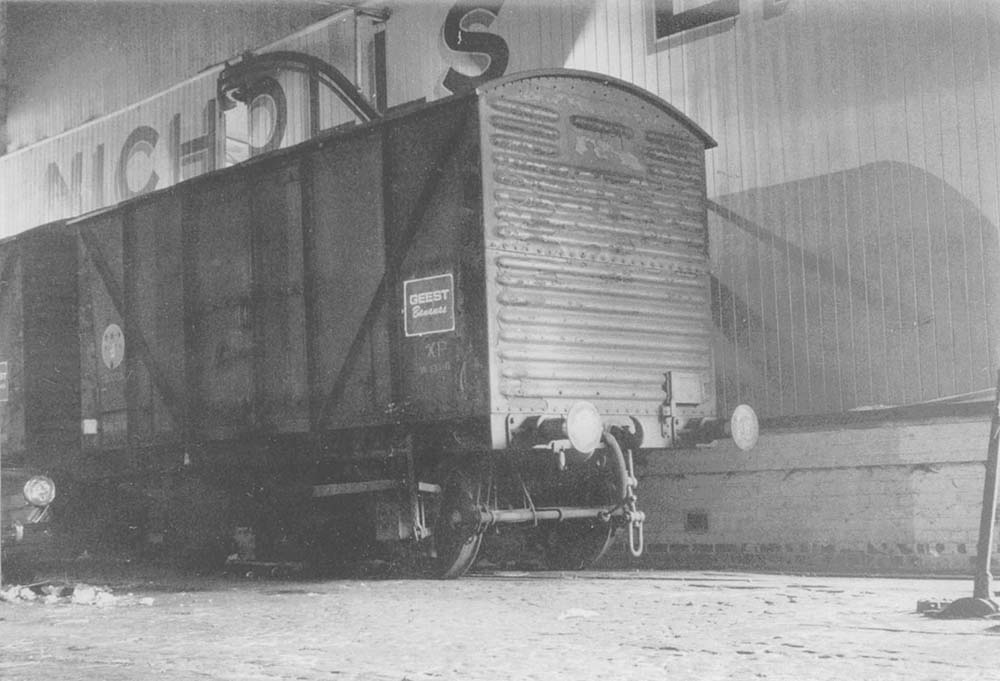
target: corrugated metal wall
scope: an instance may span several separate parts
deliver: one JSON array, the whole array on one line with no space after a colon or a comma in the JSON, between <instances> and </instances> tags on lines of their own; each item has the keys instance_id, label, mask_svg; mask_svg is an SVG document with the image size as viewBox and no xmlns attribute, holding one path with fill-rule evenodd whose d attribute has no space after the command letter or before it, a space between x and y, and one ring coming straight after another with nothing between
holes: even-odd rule
<instances>
[{"instance_id":1,"label":"corrugated metal wall","mask_svg":"<svg viewBox=\"0 0 1000 681\"><path fill-rule=\"evenodd\" d=\"M990 266L997 261L1000 169L1000 5L989 0L883 1L740 0L738 17L656 40L654 14L672 3L637 0L549 3L507 0L489 26L473 27L503 36L510 51L507 72L543 66L564 66L608 73L647 88L681 109L715 137L720 145L707 156L720 402L724 410L746 400L766 416L832 413L871 406L909 404L991 388L1000 330L993 308L1000 285ZM398 8L389 22L390 95L398 101L443 95L442 78L450 67L479 74L485 62L442 47L440 33L450 5Z\"/></svg>"},{"instance_id":2,"label":"corrugated metal wall","mask_svg":"<svg viewBox=\"0 0 1000 681\"><path fill-rule=\"evenodd\" d=\"M619 414L640 419L648 447L667 445L661 425L665 372L685 377L694 387L675 401L688 404L670 414L677 420L715 415L703 154L710 140L679 117L636 96L632 91L581 80L539 76L487 89L481 105L487 286L494 423L503 424L509 415L569 410L578 399L592 402L604 415ZM504 445L507 429L494 427L494 445Z\"/></svg>"}]
</instances>

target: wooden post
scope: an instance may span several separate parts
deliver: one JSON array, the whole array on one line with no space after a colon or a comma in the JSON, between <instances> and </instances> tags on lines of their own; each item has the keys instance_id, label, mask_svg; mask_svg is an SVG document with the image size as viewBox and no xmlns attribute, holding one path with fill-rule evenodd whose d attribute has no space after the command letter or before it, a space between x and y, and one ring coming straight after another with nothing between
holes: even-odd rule
<instances>
[{"instance_id":1,"label":"wooden post","mask_svg":"<svg viewBox=\"0 0 1000 681\"><path fill-rule=\"evenodd\" d=\"M987 454L979 537L977 547L976 567L973 598L988 600L992 599L991 559L993 551L997 497L998 475L998 443L1000 443L1000 371L998 371L997 393L995 397L991 421L990 437Z\"/></svg>"}]
</instances>

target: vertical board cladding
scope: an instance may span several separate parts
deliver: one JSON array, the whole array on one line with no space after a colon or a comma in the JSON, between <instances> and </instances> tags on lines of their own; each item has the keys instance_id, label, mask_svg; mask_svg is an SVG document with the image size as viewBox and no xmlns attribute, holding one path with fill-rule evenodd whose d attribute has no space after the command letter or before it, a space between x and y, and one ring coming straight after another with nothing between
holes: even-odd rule
<instances>
[{"instance_id":1,"label":"vertical board cladding","mask_svg":"<svg viewBox=\"0 0 1000 681\"><path fill-rule=\"evenodd\" d=\"M1000 6L987 0L955 0L951 2L750 0L726 3L728 18L705 24L705 2L588 0L554 3L509 0L468 6L449 3L394 6L387 27L391 102L438 98L505 73L548 67L585 68L621 78L661 96L706 129L720 143L707 157L713 308L720 411L748 401L765 417L831 413L866 407L911 404L990 390L1000 328L995 311L1000 282L989 264L997 259L1000 210Z\"/></svg>"},{"instance_id":2,"label":"vertical board cladding","mask_svg":"<svg viewBox=\"0 0 1000 681\"><path fill-rule=\"evenodd\" d=\"M228 439L250 429L253 424L254 317L251 302L253 283L253 204L246 172L200 183L185 203L185 228L192 235L185 256L193 258L191 269L194 278L184 283L194 304L188 311L190 324L189 359L193 364L187 389L192 393L192 429L210 439Z\"/></svg>"},{"instance_id":3,"label":"vertical board cladding","mask_svg":"<svg viewBox=\"0 0 1000 681\"><path fill-rule=\"evenodd\" d=\"M253 432L303 432L309 428L305 358L304 258L302 251L302 194L296 165L269 163L169 192L159 192L112 211L74 222L80 233L81 347L83 355L83 440L85 449L120 450L129 445L143 447L234 438Z\"/></svg>"},{"instance_id":4,"label":"vertical board cladding","mask_svg":"<svg viewBox=\"0 0 1000 681\"><path fill-rule=\"evenodd\" d=\"M138 3L113 3L42 5L35 3L17 3L8 8L8 61L12 90L8 126L11 150L21 148L131 105L234 57L287 37L338 11L296 4ZM344 56L353 51L353 44L341 43ZM344 28L344 38L354 31L352 26ZM343 20L353 24L352 14Z\"/></svg>"},{"instance_id":5,"label":"vertical board cladding","mask_svg":"<svg viewBox=\"0 0 1000 681\"><path fill-rule=\"evenodd\" d=\"M292 162L251 176L249 189L254 213L252 305L255 317L254 324L256 353L255 384L256 420L260 427L272 432L304 432L308 430L308 392L305 361L305 313L302 204L301 177L296 163Z\"/></svg>"},{"instance_id":6,"label":"vertical board cladding","mask_svg":"<svg viewBox=\"0 0 1000 681\"><path fill-rule=\"evenodd\" d=\"M997 114L991 104L997 85L989 62L995 51L995 34L980 27L996 26L996 8L974 1L915 6L908 3L789 3L776 13L745 3L731 27L693 42L714 47L712 56L671 37L658 44L661 62L683 54L687 73L663 95L689 112L708 103L709 118L698 118L721 142L710 161L709 184L720 397L726 407L748 400L765 416L827 413L867 407L910 404L990 389L996 354L997 322L993 305L998 283L987 264L997 257L997 201L982 187L997 187L995 156ZM978 57L980 69L966 69Z\"/></svg>"},{"instance_id":7,"label":"vertical board cladding","mask_svg":"<svg viewBox=\"0 0 1000 681\"><path fill-rule=\"evenodd\" d=\"M475 98L468 97L438 105L389 126L386 184L391 189L387 244L390 265L396 265L392 311L404 310L395 323L400 359L397 394L406 418L419 422L485 415L488 411L487 317L490 309L485 303L483 252L482 191L479 124Z\"/></svg>"},{"instance_id":8,"label":"vertical board cladding","mask_svg":"<svg viewBox=\"0 0 1000 681\"><path fill-rule=\"evenodd\" d=\"M508 414L565 412L577 400L591 401L602 413L638 417L651 447L664 444L659 412L666 398L664 383L667 371L693 375L700 388L689 416L713 417L715 410L703 155L711 140L675 113L625 87L606 88L543 74L485 88L481 113L487 274L495 446L501 444ZM628 330L628 343L621 341L621 331Z\"/></svg>"},{"instance_id":9,"label":"vertical board cladding","mask_svg":"<svg viewBox=\"0 0 1000 681\"><path fill-rule=\"evenodd\" d=\"M77 307L76 275L77 249L75 236L60 223L42 231L28 242L23 253L24 351L25 422L27 454L31 462L42 467L50 467L71 460L78 449L79 435L76 416L79 412L79 349L76 337L74 320Z\"/></svg>"},{"instance_id":10,"label":"vertical board cladding","mask_svg":"<svg viewBox=\"0 0 1000 681\"><path fill-rule=\"evenodd\" d=\"M53 114L63 125L53 132L45 126L31 144L0 157L0 236L11 235L46 221L79 216L220 168L231 166L263 153L303 142L313 134L355 121L355 117L330 90L319 88L314 117L308 76L298 71L276 73L270 88L250 102L225 111L217 100L216 83L224 65L216 65L151 97L126 100L127 107L112 112L110 103L97 114L77 119L61 110ZM342 71L351 81L370 82L369 65L357 60L356 42L372 40L373 23L356 21L354 12L344 12L262 48L258 51L299 51L318 58ZM73 99L62 92L61 102ZM27 112L38 112L38 103ZM16 115L11 129L17 129ZM238 52L226 53L232 59ZM80 126L63 132L70 125Z\"/></svg>"},{"instance_id":11,"label":"vertical board cladding","mask_svg":"<svg viewBox=\"0 0 1000 681\"><path fill-rule=\"evenodd\" d=\"M312 296L310 334L314 402L319 427L352 427L404 420L426 421L482 415L487 410L487 393L482 275L482 244L479 201L478 131L470 97L442 104L405 118L394 119L355 135L333 138L310 163L312 227L308 237ZM403 321L411 316L425 320L429 310L420 294L449 299L452 323L413 330ZM416 281L449 281L424 292Z\"/></svg>"},{"instance_id":12,"label":"vertical board cladding","mask_svg":"<svg viewBox=\"0 0 1000 681\"><path fill-rule=\"evenodd\" d=\"M196 442L212 448L263 434L273 437L395 423L483 416L487 407L480 174L474 97L463 97L429 107L426 111L347 131L293 151L280 152L70 223L80 233L80 348L83 358L83 444L87 451L117 452L122 463L137 463L139 452L155 447L169 454ZM440 275L449 277L453 324L411 336L404 331L405 282Z\"/></svg>"},{"instance_id":13,"label":"vertical board cladding","mask_svg":"<svg viewBox=\"0 0 1000 681\"><path fill-rule=\"evenodd\" d=\"M107 213L80 225L79 290L80 302L78 311L80 330L82 443L83 450L122 450L128 445L128 419L126 387L127 368L126 351L132 354L133 344L126 346L124 304L123 213Z\"/></svg>"},{"instance_id":14,"label":"vertical board cladding","mask_svg":"<svg viewBox=\"0 0 1000 681\"><path fill-rule=\"evenodd\" d=\"M184 195L183 246L187 266L184 287L186 302L184 310L188 323L187 386L192 434L211 440L231 439L257 430L272 432L301 432L308 429L304 326L305 322L302 240L301 186L296 163L277 159L195 185Z\"/></svg>"},{"instance_id":15,"label":"vertical board cladding","mask_svg":"<svg viewBox=\"0 0 1000 681\"><path fill-rule=\"evenodd\" d=\"M134 386L129 415L129 427L137 442L162 444L175 441L181 437L185 419L185 408L179 397L184 394L186 362L184 341L187 324L184 303L185 266L183 261L182 204L176 193L167 193L134 205L129 213L129 233L123 244L126 262L123 302L132 313L124 329L126 353L137 350L130 367Z\"/></svg>"},{"instance_id":16,"label":"vertical board cladding","mask_svg":"<svg viewBox=\"0 0 1000 681\"><path fill-rule=\"evenodd\" d=\"M77 419L81 422L83 451L124 452L132 445L172 444L182 439L186 415L180 396L184 394L186 317L184 311L184 268L182 262L181 205L175 194L158 194L145 201L131 204L128 208L72 223L79 235L79 344L81 397Z\"/></svg>"},{"instance_id":17,"label":"vertical board cladding","mask_svg":"<svg viewBox=\"0 0 1000 681\"><path fill-rule=\"evenodd\" d=\"M4 319L0 327L0 367L3 373L3 392L0 396L4 401L0 403L0 451L5 459L14 460L25 454L24 319L22 261L23 241L5 240L0 243L0 318Z\"/></svg>"},{"instance_id":18,"label":"vertical board cladding","mask_svg":"<svg viewBox=\"0 0 1000 681\"><path fill-rule=\"evenodd\" d=\"M0 363L5 389L0 396L0 435L4 461L45 468L72 458L77 440L76 422L79 405L79 356L74 336L76 248L73 236L61 223L36 229L19 240L0 243L0 318L4 319L0 333Z\"/></svg>"},{"instance_id":19,"label":"vertical board cladding","mask_svg":"<svg viewBox=\"0 0 1000 681\"><path fill-rule=\"evenodd\" d=\"M374 413L392 401L388 368L380 359L388 356L388 304L376 302L385 272L384 188L382 166L384 140L377 129L369 128L356 134L334 138L308 157L304 174L306 217L303 248L306 265L307 329L306 333L311 422L335 427L365 422L364 416ZM334 404L330 396L336 388L344 396ZM351 377L347 364L353 359L356 372ZM354 346L356 358L348 358ZM371 319L365 332L365 319Z\"/></svg>"}]
</instances>

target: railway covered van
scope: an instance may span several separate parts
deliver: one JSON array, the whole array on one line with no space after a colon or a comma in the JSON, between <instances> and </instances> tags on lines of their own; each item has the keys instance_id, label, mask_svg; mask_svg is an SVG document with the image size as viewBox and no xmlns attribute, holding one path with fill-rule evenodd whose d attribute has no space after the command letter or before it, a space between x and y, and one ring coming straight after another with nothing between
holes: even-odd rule
<instances>
[{"instance_id":1,"label":"railway covered van","mask_svg":"<svg viewBox=\"0 0 1000 681\"><path fill-rule=\"evenodd\" d=\"M79 236L80 448L108 471L215 470L237 498L264 486L304 489L313 506L325 508L359 540L411 540L440 576L458 576L471 565L485 536L525 527L556 564L579 567L602 555L618 527L628 528L632 552L641 552L643 514L637 509L632 452L697 444L732 432L716 415L712 358L704 158L712 138L668 104L631 85L587 72L550 71L519 74L458 96L332 131L312 141L173 186L71 223ZM253 90L253 64L244 64L237 87L220 81L220 106ZM752 444L757 426L751 411L739 410L733 423L744 444Z\"/></svg>"},{"instance_id":2,"label":"railway covered van","mask_svg":"<svg viewBox=\"0 0 1000 681\"><path fill-rule=\"evenodd\" d=\"M23 466L46 471L72 460L78 450L77 423L79 408L79 354L75 320L76 310L76 239L65 225L55 223L30 230L16 238L0 241L0 455L5 466Z\"/></svg>"}]
</instances>

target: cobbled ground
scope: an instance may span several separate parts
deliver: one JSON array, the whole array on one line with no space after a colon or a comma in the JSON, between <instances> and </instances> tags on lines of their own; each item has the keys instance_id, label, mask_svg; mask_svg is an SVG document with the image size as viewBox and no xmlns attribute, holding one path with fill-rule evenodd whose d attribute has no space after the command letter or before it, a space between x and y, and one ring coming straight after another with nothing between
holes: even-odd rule
<instances>
[{"instance_id":1,"label":"cobbled ground","mask_svg":"<svg viewBox=\"0 0 1000 681\"><path fill-rule=\"evenodd\" d=\"M112 575L63 573L62 579L86 578L115 596L98 604L73 603L70 599L0 602L0 680L140 681L145 679L261 681L274 679L396 681L549 681L697 679L785 679L797 681L1000 680L1000 619L939 620L916 613L918 600L948 601L971 595L972 580L874 579L707 572L479 573L457 581L378 579L314 580L205 576L124 568Z\"/></svg>"}]
</instances>

